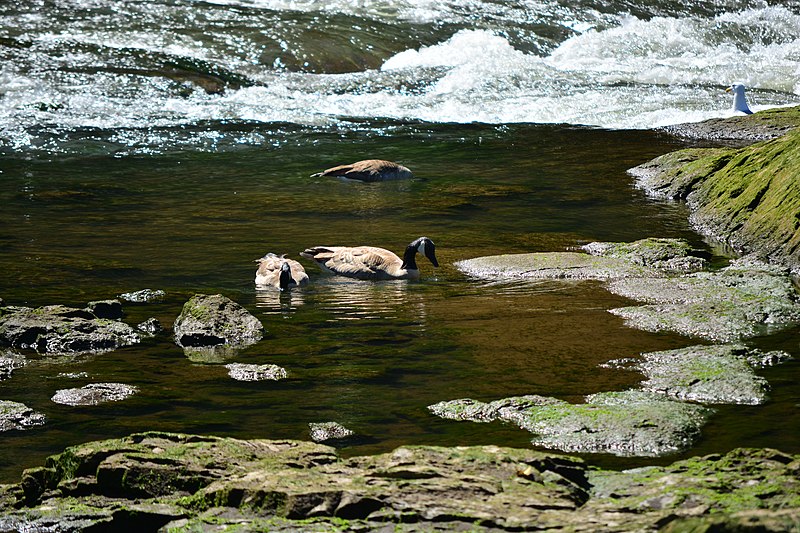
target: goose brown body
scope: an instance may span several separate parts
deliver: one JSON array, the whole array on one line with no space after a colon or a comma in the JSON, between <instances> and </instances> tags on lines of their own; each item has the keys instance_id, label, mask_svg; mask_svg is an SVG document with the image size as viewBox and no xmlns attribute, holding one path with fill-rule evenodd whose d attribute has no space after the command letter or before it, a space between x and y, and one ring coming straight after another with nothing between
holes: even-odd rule
<instances>
[{"instance_id":1,"label":"goose brown body","mask_svg":"<svg viewBox=\"0 0 800 533\"><path fill-rule=\"evenodd\" d=\"M312 175L312 177L329 176L335 176L369 182L409 179L413 177L413 173L406 167L390 161L374 159L360 161L350 164L333 167Z\"/></svg>"},{"instance_id":2,"label":"goose brown body","mask_svg":"<svg viewBox=\"0 0 800 533\"><path fill-rule=\"evenodd\" d=\"M422 253L431 261L433 265L438 267L438 262L435 255L435 247L432 241L426 237L421 237L408 245L402 259L393 252L379 247L367 246L346 247L338 246L319 246L307 249L300 253L302 257L313 260L323 271L347 277L366 280L417 279L421 276L415 258L417 252Z\"/></svg>"}]
</instances>

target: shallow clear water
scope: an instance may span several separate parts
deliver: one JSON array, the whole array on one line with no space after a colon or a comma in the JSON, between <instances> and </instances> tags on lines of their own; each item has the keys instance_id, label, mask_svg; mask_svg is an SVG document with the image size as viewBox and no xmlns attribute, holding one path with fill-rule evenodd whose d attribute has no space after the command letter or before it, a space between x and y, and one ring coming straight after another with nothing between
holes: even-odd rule
<instances>
[{"instance_id":1,"label":"shallow clear water","mask_svg":"<svg viewBox=\"0 0 800 533\"><path fill-rule=\"evenodd\" d=\"M731 78L746 78L755 105L784 105L795 101L798 37L785 28L800 12L794 3L648 2L421 2L125 1L38 0L21 6L0 5L0 297L9 305L75 305L149 287L167 291L164 302L126 305L126 321L135 324L154 315L168 328L193 293L224 293L257 315L270 333L264 341L231 357L230 362L279 364L290 373L285 381L245 383L230 379L223 365L194 362L166 335L112 353L76 358L35 357L0 385L0 398L20 401L48 415L45 427L1 434L0 481L9 481L67 445L152 429L264 438L308 438L308 422L336 420L360 436L343 454L375 453L404 444L473 444L530 445L526 432L499 424L482 425L441 420L426 412L432 402L465 397L483 400L534 393L578 402L586 394L636 386L638 374L596 366L610 359L690 345L696 340L629 329L606 310L629 303L593 282L489 283L466 278L452 266L458 260L486 254L566 250L594 240L627 241L645 237L682 237L701 247L710 248L689 226L684 205L651 200L635 187L626 169L684 145L676 139L643 129L667 122L726 115L730 104L721 91ZM421 234L436 241L439 270L422 260L420 282L366 283L328 277L306 264L313 283L288 295L254 291L255 259L268 252L293 254L313 244L372 244L398 251ZM720 407L689 454L723 451L736 446L770 446L800 453L800 364L791 362L762 372L774 388L770 403L755 407ZM369 157L397 160L415 170L417 180L368 185L308 176L324 168ZM140 394L121 402L77 409L49 401L57 389L116 380L139 387ZM751 343L800 355L798 328ZM595 456L590 460L614 467L676 459L642 460Z\"/></svg>"}]
</instances>

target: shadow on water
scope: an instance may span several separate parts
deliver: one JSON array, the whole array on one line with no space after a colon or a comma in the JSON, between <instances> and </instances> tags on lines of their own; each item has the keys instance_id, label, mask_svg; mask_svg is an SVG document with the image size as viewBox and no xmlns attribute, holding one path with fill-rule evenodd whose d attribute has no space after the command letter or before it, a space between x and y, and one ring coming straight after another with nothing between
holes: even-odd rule
<instances>
[{"instance_id":1,"label":"shadow on water","mask_svg":"<svg viewBox=\"0 0 800 533\"><path fill-rule=\"evenodd\" d=\"M695 246L707 246L689 226L684 205L653 201L635 188L625 169L676 148L676 141L657 134L555 126L426 125L407 123L365 127L333 136L327 131L261 132L266 140L261 148L121 157L95 156L42 159L2 158L0 186L0 294L8 305L77 304L144 288L164 289L168 296L161 302L125 305L127 322L134 324L153 316L169 328L185 302L194 292L227 294L261 319L269 335L256 345L228 355L226 362L269 363L285 367L289 378L275 382L236 382L221 364L200 364L187 357L167 334L115 352L78 358L36 357L0 384L0 398L18 400L46 414L49 422L41 428L3 434L0 480L8 481L67 445L148 430L210 433L247 438L308 438L308 423L335 420L364 437L341 452L347 455L385 451L402 444L473 444L530 445L525 432L499 424L482 425L441 420L427 413L426 406L442 400L469 397L486 401L519 394L539 394L579 402L585 394L634 387L641 378L634 373L597 367L609 359L689 345L692 339L630 330L606 310L628 303L592 282L489 283L466 278L453 265L454 261L487 254L567 250L593 240L626 241L651 236L688 238ZM330 277L306 262L311 285L287 294L253 289L254 260L269 251L294 257L307 246L376 244L398 252L421 234L435 240L441 268L421 260L421 281L373 283ZM796 363L765 371L773 385L773 402L757 408L719 408L698 446L688 453L719 451L738 445L767 445L798 452ZM418 177L408 182L366 184L308 177L323 168L367 157L394 159L412 168ZM49 401L57 389L113 380L137 386L141 392L125 401L93 407L67 407ZM757 341L798 354L795 337L784 334ZM621 466L638 464L636 460L596 457L591 460Z\"/></svg>"}]
</instances>

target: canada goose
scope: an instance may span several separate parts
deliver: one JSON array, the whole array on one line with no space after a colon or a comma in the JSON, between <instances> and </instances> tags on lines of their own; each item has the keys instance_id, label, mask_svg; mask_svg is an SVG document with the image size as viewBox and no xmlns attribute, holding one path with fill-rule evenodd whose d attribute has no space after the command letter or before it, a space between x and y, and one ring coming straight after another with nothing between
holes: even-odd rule
<instances>
[{"instance_id":1,"label":"canada goose","mask_svg":"<svg viewBox=\"0 0 800 533\"><path fill-rule=\"evenodd\" d=\"M303 266L298 261L274 254L275 253L269 253L255 262L259 263L255 278L255 282L256 288L261 288L274 287L284 291L291 287L302 286L307 284L309 278L305 271Z\"/></svg>"},{"instance_id":2,"label":"canada goose","mask_svg":"<svg viewBox=\"0 0 800 533\"><path fill-rule=\"evenodd\" d=\"M734 93L733 110L747 114L751 114L753 113L749 107L745 95L745 87L743 84L735 83L726 89L726 92L730 92Z\"/></svg>"},{"instance_id":3,"label":"canada goose","mask_svg":"<svg viewBox=\"0 0 800 533\"><path fill-rule=\"evenodd\" d=\"M330 176L338 176L368 182L386 181L393 180L409 179L413 177L413 173L406 167L390 161L371 159L359 161L348 165L342 165L330 168L318 173L312 175L311 177Z\"/></svg>"},{"instance_id":4,"label":"canada goose","mask_svg":"<svg viewBox=\"0 0 800 533\"><path fill-rule=\"evenodd\" d=\"M435 245L428 237L420 237L407 246L402 259L392 252L386 249L369 246L349 247L335 247L319 246L307 249L299 253L302 257L313 260L319 265L322 270L347 277L368 280L413 279L418 279L420 274L416 261L416 253L421 253L427 257L435 267L439 267L435 254Z\"/></svg>"}]
</instances>

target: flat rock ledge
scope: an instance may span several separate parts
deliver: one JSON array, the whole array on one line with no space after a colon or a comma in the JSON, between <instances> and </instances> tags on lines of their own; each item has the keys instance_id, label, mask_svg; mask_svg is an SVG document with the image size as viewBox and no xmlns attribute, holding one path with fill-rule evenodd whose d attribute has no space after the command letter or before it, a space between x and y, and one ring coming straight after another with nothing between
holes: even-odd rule
<instances>
[{"instance_id":1,"label":"flat rock ledge","mask_svg":"<svg viewBox=\"0 0 800 533\"><path fill-rule=\"evenodd\" d=\"M580 532L685 531L688 524L700 531L722 520L731 525L760 527L759 531L789 531L800 520L800 458L774 450L737 449L726 454L688 459L669 465L618 472L589 467L579 458L535 451L491 446L459 447L402 447L385 454L341 459L330 446L300 441L247 440L151 432L72 447L46 461L44 466L26 470L18 484L0 486L0 531L214 531L234 529L244 531L477 531L564 530Z\"/></svg>"},{"instance_id":2,"label":"flat rock ledge","mask_svg":"<svg viewBox=\"0 0 800 533\"><path fill-rule=\"evenodd\" d=\"M764 352L741 345L700 345L672 350L644 353L640 359L613 360L603 366L614 368L625 368L641 372L646 378L641 385L644 390L662 394L675 399L710 404L741 404L754 405L764 403L768 397L769 385L765 379L755 374L753 369L777 364L791 358L786 352L778 351Z\"/></svg>"},{"instance_id":3,"label":"flat rock ledge","mask_svg":"<svg viewBox=\"0 0 800 533\"><path fill-rule=\"evenodd\" d=\"M608 453L620 456L660 456L688 449L700 435L700 431L712 411L699 405L670 400L663 395L644 391L632 391L604 392L586 396L584 404L572 404L555 398L530 395L507 398L487 403L466 399L446 401L429 406L430 413L446 419L479 422L502 421L512 423L533 434L532 444L566 452L595 453Z\"/></svg>"},{"instance_id":4,"label":"flat rock ledge","mask_svg":"<svg viewBox=\"0 0 800 533\"><path fill-rule=\"evenodd\" d=\"M236 302L220 294L212 295L197 294L184 304L182 311L175 321L173 327L175 342L200 360L205 358L210 362L216 362L214 355L219 353L223 359L240 349L262 340L265 330L259 320Z\"/></svg>"},{"instance_id":5,"label":"flat rock ledge","mask_svg":"<svg viewBox=\"0 0 800 533\"><path fill-rule=\"evenodd\" d=\"M118 300L90 302L85 309L80 309L57 305L34 308L9 306L0 308L0 346L22 349L31 349L43 354L53 354L74 355L109 351L141 342L141 336L134 328L119 320L122 315L122 309Z\"/></svg>"},{"instance_id":6,"label":"flat rock ledge","mask_svg":"<svg viewBox=\"0 0 800 533\"><path fill-rule=\"evenodd\" d=\"M685 241L674 239L645 239L631 243L591 243L583 247L586 253L560 252L500 255L475 258L455 263L458 269L471 276L496 281L526 279L584 279L604 281L604 287L614 293L638 301L644 305L612 309L612 313L624 318L629 326L653 332L667 331L717 342L733 342L774 332L800 322L800 298L787 268L768 264L756 258L748 257L735 260L727 267L716 271L702 270L707 264L702 252L692 250Z\"/></svg>"}]
</instances>

